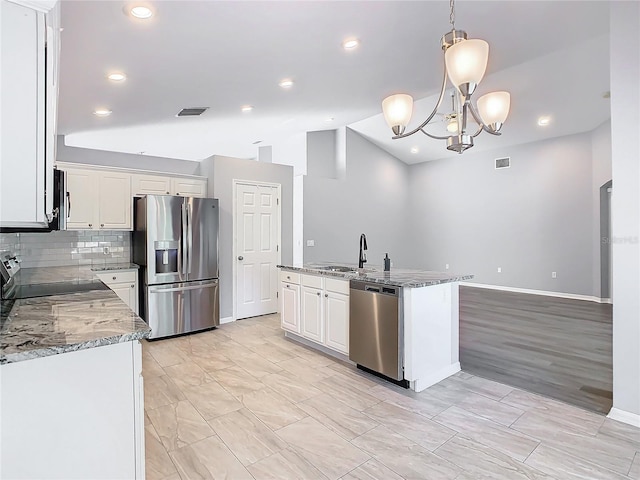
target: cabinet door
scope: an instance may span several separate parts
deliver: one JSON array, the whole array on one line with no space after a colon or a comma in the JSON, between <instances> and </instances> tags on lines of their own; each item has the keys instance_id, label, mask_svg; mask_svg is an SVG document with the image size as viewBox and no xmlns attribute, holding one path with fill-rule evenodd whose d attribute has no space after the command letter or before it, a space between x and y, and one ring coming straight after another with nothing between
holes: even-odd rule
<instances>
[{"instance_id":1,"label":"cabinet door","mask_svg":"<svg viewBox=\"0 0 640 480\"><path fill-rule=\"evenodd\" d=\"M69 209L67 213L68 217L67 226L67 230L84 230L98 228L98 180L96 172L87 170L77 170L73 169L67 171L67 188Z\"/></svg>"},{"instance_id":2,"label":"cabinet door","mask_svg":"<svg viewBox=\"0 0 640 480\"><path fill-rule=\"evenodd\" d=\"M101 229L114 230L132 230L132 207L131 184L131 174L112 172L98 172L99 184L99 225Z\"/></svg>"},{"instance_id":3,"label":"cabinet door","mask_svg":"<svg viewBox=\"0 0 640 480\"><path fill-rule=\"evenodd\" d=\"M167 195L171 194L171 178L155 175L132 175L132 195L136 196L151 195Z\"/></svg>"},{"instance_id":4,"label":"cabinet door","mask_svg":"<svg viewBox=\"0 0 640 480\"><path fill-rule=\"evenodd\" d=\"M171 178L171 189L173 195L197 197L207 197L207 184L206 180L182 178Z\"/></svg>"},{"instance_id":5,"label":"cabinet door","mask_svg":"<svg viewBox=\"0 0 640 480\"><path fill-rule=\"evenodd\" d=\"M322 290L303 286L301 290L301 334L305 337L319 343L323 343L323 331L322 300Z\"/></svg>"},{"instance_id":6,"label":"cabinet door","mask_svg":"<svg viewBox=\"0 0 640 480\"><path fill-rule=\"evenodd\" d=\"M349 296L342 294L331 292L325 292L325 308L326 330L326 345L343 353L348 354L349 337Z\"/></svg>"},{"instance_id":7,"label":"cabinet door","mask_svg":"<svg viewBox=\"0 0 640 480\"><path fill-rule=\"evenodd\" d=\"M0 226L24 226L41 227L46 226L45 211L45 177L53 174L52 170L45 173L45 109L44 96L46 83L45 68L45 31L44 14L29 7L2 0L0 4L0 42L2 49L0 60L0 129L1 144L0 155Z\"/></svg>"},{"instance_id":8,"label":"cabinet door","mask_svg":"<svg viewBox=\"0 0 640 480\"><path fill-rule=\"evenodd\" d=\"M281 282L281 288L280 292L281 302L281 324L282 328L296 333L300 333L300 324L299 320L300 316L299 303L299 293L300 295L299 285Z\"/></svg>"}]
</instances>

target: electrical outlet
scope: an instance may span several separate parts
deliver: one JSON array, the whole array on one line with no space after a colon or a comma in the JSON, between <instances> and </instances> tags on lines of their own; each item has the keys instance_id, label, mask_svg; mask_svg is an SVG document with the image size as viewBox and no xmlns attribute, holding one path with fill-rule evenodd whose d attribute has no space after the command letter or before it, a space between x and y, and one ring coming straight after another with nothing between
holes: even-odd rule
<instances>
[{"instance_id":1,"label":"electrical outlet","mask_svg":"<svg viewBox=\"0 0 640 480\"><path fill-rule=\"evenodd\" d=\"M447 264L449 263L445 264L445 269L448 270L449 268L449 264Z\"/></svg>"},{"instance_id":2,"label":"electrical outlet","mask_svg":"<svg viewBox=\"0 0 640 480\"><path fill-rule=\"evenodd\" d=\"M502 271L501 267L498 267L497 270L498 273L501 273Z\"/></svg>"},{"instance_id":3,"label":"electrical outlet","mask_svg":"<svg viewBox=\"0 0 640 480\"><path fill-rule=\"evenodd\" d=\"M105 246L104 245L103 250L104 255L109 255L110 253L110 248L109 246Z\"/></svg>"},{"instance_id":4,"label":"electrical outlet","mask_svg":"<svg viewBox=\"0 0 640 480\"><path fill-rule=\"evenodd\" d=\"M557 277L557 272L553 271L551 275L553 279L556 279Z\"/></svg>"},{"instance_id":5,"label":"electrical outlet","mask_svg":"<svg viewBox=\"0 0 640 480\"><path fill-rule=\"evenodd\" d=\"M315 241L313 240L307 240L306 244L308 248L309 247L314 247L315 245Z\"/></svg>"},{"instance_id":6,"label":"electrical outlet","mask_svg":"<svg viewBox=\"0 0 640 480\"><path fill-rule=\"evenodd\" d=\"M393 267L394 265L394 263L392 262L390 262L390 267Z\"/></svg>"}]
</instances>

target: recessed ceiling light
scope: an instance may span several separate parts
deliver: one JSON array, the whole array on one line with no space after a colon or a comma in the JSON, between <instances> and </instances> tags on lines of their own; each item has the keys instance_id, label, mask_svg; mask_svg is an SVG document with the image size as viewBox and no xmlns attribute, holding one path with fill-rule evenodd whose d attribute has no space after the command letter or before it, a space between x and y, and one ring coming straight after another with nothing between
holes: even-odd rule
<instances>
[{"instance_id":1,"label":"recessed ceiling light","mask_svg":"<svg viewBox=\"0 0 640 480\"><path fill-rule=\"evenodd\" d=\"M412 147L411 150L410 150L412 154L417 154L419 151L418 147Z\"/></svg>"},{"instance_id":2,"label":"recessed ceiling light","mask_svg":"<svg viewBox=\"0 0 640 480\"><path fill-rule=\"evenodd\" d=\"M359 46L359 40L355 38L350 38L343 41L342 45L345 50L352 50Z\"/></svg>"},{"instance_id":3,"label":"recessed ceiling light","mask_svg":"<svg viewBox=\"0 0 640 480\"><path fill-rule=\"evenodd\" d=\"M147 19L153 16L153 12L149 7L140 5L136 5L138 6L133 6L129 11L131 15L137 18L142 19Z\"/></svg>"},{"instance_id":4,"label":"recessed ceiling light","mask_svg":"<svg viewBox=\"0 0 640 480\"><path fill-rule=\"evenodd\" d=\"M539 126L547 126L549 125L551 121L551 117L549 116L541 116L540 118L539 116L538 122L537 122Z\"/></svg>"},{"instance_id":5,"label":"recessed ceiling light","mask_svg":"<svg viewBox=\"0 0 640 480\"><path fill-rule=\"evenodd\" d=\"M251 105L245 105L241 107L241 111L244 112L250 112L252 111L254 107Z\"/></svg>"},{"instance_id":6,"label":"recessed ceiling light","mask_svg":"<svg viewBox=\"0 0 640 480\"><path fill-rule=\"evenodd\" d=\"M279 84L280 87L287 89L292 87L294 83L293 80L289 79L283 79Z\"/></svg>"},{"instance_id":7,"label":"recessed ceiling light","mask_svg":"<svg viewBox=\"0 0 640 480\"><path fill-rule=\"evenodd\" d=\"M124 73L120 72L113 72L108 75L107 78L112 81L116 82L120 82L126 80L126 76Z\"/></svg>"},{"instance_id":8,"label":"recessed ceiling light","mask_svg":"<svg viewBox=\"0 0 640 480\"><path fill-rule=\"evenodd\" d=\"M335 120L334 117L327 117L325 120L326 123L330 123L334 121Z\"/></svg>"},{"instance_id":9,"label":"recessed ceiling light","mask_svg":"<svg viewBox=\"0 0 640 480\"><path fill-rule=\"evenodd\" d=\"M93 111L94 115L101 117L105 117L111 115L112 111L107 109L97 109Z\"/></svg>"}]
</instances>

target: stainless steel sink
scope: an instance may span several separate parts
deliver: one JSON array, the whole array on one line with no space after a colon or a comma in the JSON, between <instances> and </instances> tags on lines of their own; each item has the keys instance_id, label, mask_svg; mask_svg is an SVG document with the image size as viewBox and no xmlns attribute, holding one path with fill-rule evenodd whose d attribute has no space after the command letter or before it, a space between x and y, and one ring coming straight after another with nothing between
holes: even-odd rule
<instances>
[{"instance_id":1,"label":"stainless steel sink","mask_svg":"<svg viewBox=\"0 0 640 480\"><path fill-rule=\"evenodd\" d=\"M318 267L318 269L328 271L345 273L350 272L355 272L358 270L356 267L352 267L337 265L326 265L328 266L324 266Z\"/></svg>"}]
</instances>

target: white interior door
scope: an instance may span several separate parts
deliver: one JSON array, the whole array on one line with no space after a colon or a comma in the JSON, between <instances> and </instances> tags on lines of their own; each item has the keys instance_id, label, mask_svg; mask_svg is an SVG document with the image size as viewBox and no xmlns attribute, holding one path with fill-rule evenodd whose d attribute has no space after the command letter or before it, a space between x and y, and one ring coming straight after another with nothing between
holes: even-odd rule
<instances>
[{"instance_id":1,"label":"white interior door","mask_svg":"<svg viewBox=\"0 0 640 480\"><path fill-rule=\"evenodd\" d=\"M236 183L235 246L236 282L236 320L276 312L278 307L277 296L278 286L277 265L279 261L280 217L280 185L268 185Z\"/></svg>"}]
</instances>

